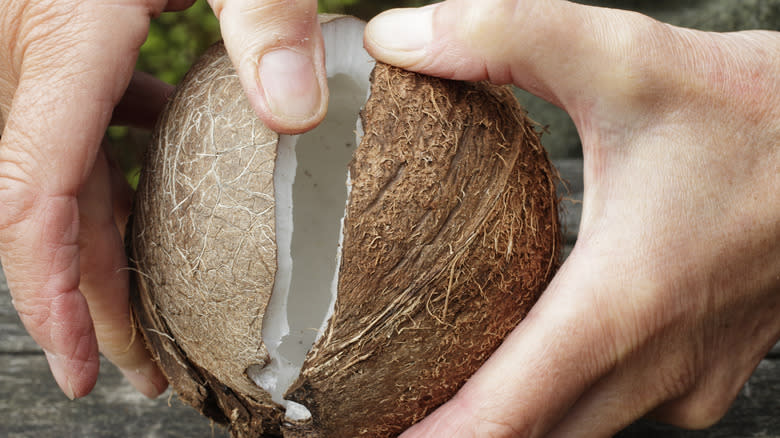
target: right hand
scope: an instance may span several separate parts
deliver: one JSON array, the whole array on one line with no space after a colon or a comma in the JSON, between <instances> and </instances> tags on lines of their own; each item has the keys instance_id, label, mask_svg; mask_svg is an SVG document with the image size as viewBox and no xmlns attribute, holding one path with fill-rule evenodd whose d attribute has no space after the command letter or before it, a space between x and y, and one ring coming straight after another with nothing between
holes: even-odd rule
<instances>
[{"instance_id":1,"label":"right hand","mask_svg":"<svg viewBox=\"0 0 780 438\"><path fill-rule=\"evenodd\" d=\"M128 211L128 193L102 151L100 145L115 108L128 90L138 52L146 37L150 19L164 11L188 8L194 0L0 0L0 225L0 256L15 306L27 330L45 352L56 381L70 399L90 393L98 374L98 350L119 367L134 386L150 398L165 390L166 381L149 356L131 322L128 300L128 279L120 225ZM328 105L322 40L316 16L317 3L313 0L211 0L211 5L220 20L227 49L251 103L265 123L279 132L296 133L310 129L321 120ZM160 111L171 88L149 78L133 82L124 112L131 111L129 119L149 122Z\"/></svg>"},{"instance_id":2,"label":"right hand","mask_svg":"<svg viewBox=\"0 0 780 438\"><path fill-rule=\"evenodd\" d=\"M583 210L577 244L538 302L489 360L463 386L456 396L408 431L403 437L609 437L645 414L682 427L708 427L721 417L764 355L780 337L780 177L780 32L756 31L720 34L673 27L636 13L581 5L559 0L450 0L426 8L389 11L375 18L366 28L366 48L378 59L421 73L453 79L511 82L565 109L574 120L583 143L584 181Z\"/></svg>"}]
</instances>

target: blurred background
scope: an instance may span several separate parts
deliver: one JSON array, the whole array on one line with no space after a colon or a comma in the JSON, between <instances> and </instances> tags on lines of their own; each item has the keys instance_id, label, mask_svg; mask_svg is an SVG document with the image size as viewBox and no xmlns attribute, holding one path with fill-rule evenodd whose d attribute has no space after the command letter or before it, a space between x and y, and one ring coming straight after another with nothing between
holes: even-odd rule
<instances>
[{"instance_id":1,"label":"blurred background","mask_svg":"<svg viewBox=\"0 0 780 438\"><path fill-rule=\"evenodd\" d=\"M183 76L198 55L220 38L219 25L205 0L198 0L193 6L184 12L166 13L152 21L147 42L141 47L137 69L151 73L170 84L176 84ZM580 0L579 3L628 9L642 12L669 23L706 30L727 31L758 28L780 30L780 0ZM517 89L516 94L533 118L544 128L543 143L553 159L581 157L581 145L575 127L564 111ZM149 141L149 132L123 127L110 127L108 135L113 144L111 154L127 175L132 185L136 183L144 147ZM399 7L419 6L436 2L431 0L319 0L319 11L324 12L351 14L367 20L384 10Z\"/></svg>"}]
</instances>

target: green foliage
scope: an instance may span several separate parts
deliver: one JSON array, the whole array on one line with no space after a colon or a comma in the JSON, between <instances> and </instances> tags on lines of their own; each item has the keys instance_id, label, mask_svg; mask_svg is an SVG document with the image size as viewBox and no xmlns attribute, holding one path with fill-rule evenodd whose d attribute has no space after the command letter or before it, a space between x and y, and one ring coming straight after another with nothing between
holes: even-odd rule
<instances>
[{"instance_id":1,"label":"green foliage","mask_svg":"<svg viewBox=\"0 0 780 438\"><path fill-rule=\"evenodd\" d=\"M137 69L148 72L169 83L178 83L197 57L210 45L220 39L220 31L218 22L205 0L198 0L193 6L182 12L175 12L165 13L151 22L148 38L141 48L137 65Z\"/></svg>"},{"instance_id":2,"label":"green foliage","mask_svg":"<svg viewBox=\"0 0 780 438\"><path fill-rule=\"evenodd\" d=\"M320 12L335 12L339 13L343 11L345 7L354 5L354 4L359 2L359 0L318 0L318 4Z\"/></svg>"}]
</instances>

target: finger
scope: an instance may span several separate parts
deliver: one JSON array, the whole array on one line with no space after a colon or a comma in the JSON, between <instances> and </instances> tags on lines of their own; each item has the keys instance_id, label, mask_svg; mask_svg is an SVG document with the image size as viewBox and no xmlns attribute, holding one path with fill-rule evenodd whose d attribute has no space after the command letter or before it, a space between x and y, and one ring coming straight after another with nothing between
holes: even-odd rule
<instances>
[{"instance_id":1,"label":"finger","mask_svg":"<svg viewBox=\"0 0 780 438\"><path fill-rule=\"evenodd\" d=\"M724 387L717 391L695 390L691 393L677 399L660 404L649 413L647 417L657 421L692 430L709 428L723 418L734 402L748 377L743 380L737 380L740 384L735 387L734 382L725 382Z\"/></svg>"},{"instance_id":2,"label":"finger","mask_svg":"<svg viewBox=\"0 0 780 438\"><path fill-rule=\"evenodd\" d=\"M18 136L13 129L13 123L9 123L3 135L0 151L0 201L3 213L0 235L0 253L14 304L26 329L45 352L53 375L63 392L71 399L83 396L90 392L96 381L99 366L98 347L86 301L79 291L78 224L78 211L76 199L71 195L37 193L26 180L23 168L29 158L14 148Z\"/></svg>"},{"instance_id":3,"label":"finger","mask_svg":"<svg viewBox=\"0 0 780 438\"><path fill-rule=\"evenodd\" d=\"M259 116L270 128L282 133L298 133L313 128L322 120L326 112L328 96L324 58L323 40L317 18L317 2L313 0L210 0L210 5L219 19L227 51L238 72L240 81L253 107Z\"/></svg>"},{"instance_id":4,"label":"finger","mask_svg":"<svg viewBox=\"0 0 780 438\"><path fill-rule=\"evenodd\" d=\"M120 234L120 240L124 243L127 224L131 213L134 195L134 191L128 182L123 171L116 162L108 156L108 162L110 170L111 196L111 200L113 208L113 214L116 227Z\"/></svg>"},{"instance_id":5,"label":"finger","mask_svg":"<svg viewBox=\"0 0 780 438\"><path fill-rule=\"evenodd\" d=\"M583 297L598 289L599 285L588 272L598 268L598 260L575 249L548 288L526 318L507 338L501 346L462 388L453 399L405 433L403 437L514 437L519 436L531 438L544 436L588 388L610 370L616 356L615 347L620 338L614 331L612 322L598 301ZM607 285L612 280L601 278Z\"/></svg>"},{"instance_id":6,"label":"finger","mask_svg":"<svg viewBox=\"0 0 780 438\"><path fill-rule=\"evenodd\" d=\"M165 106L175 87L146 73L135 71L121 100L114 110L111 125L127 125L149 129L154 128L157 118Z\"/></svg>"},{"instance_id":7,"label":"finger","mask_svg":"<svg viewBox=\"0 0 780 438\"><path fill-rule=\"evenodd\" d=\"M595 96L620 87L633 78L620 66L626 66L626 53L637 50L637 36L649 26L658 25L652 20L635 13L584 6L560 0L539 1L523 0L492 0L476 2L467 0L451 0L418 9L398 9L385 12L368 23L365 33L365 44L368 51L378 59L407 69L442 77L464 80L490 80L497 83L512 83L569 110L584 106Z\"/></svg>"},{"instance_id":8,"label":"finger","mask_svg":"<svg viewBox=\"0 0 780 438\"><path fill-rule=\"evenodd\" d=\"M146 7L92 2L72 4L73 8L54 8L34 24L35 32L23 34L24 57L18 66L20 77L0 144L0 255L16 307L27 330L46 352L53 375L64 392L71 398L86 395L94 385L98 370L98 347L87 302L79 290L80 277L78 192L89 175L112 111L130 80L137 50L146 33L150 12Z\"/></svg>"},{"instance_id":9,"label":"finger","mask_svg":"<svg viewBox=\"0 0 780 438\"><path fill-rule=\"evenodd\" d=\"M680 355L667 344L658 342L642 349L642 353L626 360L585 393L567 413L565 417L550 433L550 437L568 437L572 436L591 437L611 436L618 432L635 420L644 416L655 406L669 399L686 392L692 386L695 374L691 363L685 362L691 355ZM695 342L691 336L691 345Z\"/></svg>"},{"instance_id":10,"label":"finger","mask_svg":"<svg viewBox=\"0 0 780 438\"><path fill-rule=\"evenodd\" d=\"M152 360L143 343L142 336L137 336L130 313L128 289L128 275L121 237L116 225L112 197L113 193L109 165L105 155L101 150L97 158L92 173L83 186L78 198L80 221L79 243L81 272L79 289L87 300L100 350L111 362L118 366L135 388L149 397L157 397L167 386L167 382Z\"/></svg>"},{"instance_id":11,"label":"finger","mask_svg":"<svg viewBox=\"0 0 780 438\"><path fill-rule=\"evenodd\" d=\"M756 356L749 351L738 351L743 347L729 348L732 357L726 367L715 367L712 362L702 358L707 348L695 325L670 325L658 331L647 341L633 348L633 352L623 359L620 364L585 393L567 413L565 419L550 433L549 437L566 437L573 436L592 437L611 436L635 420L644 416L687 429L703 429L711 426L723 417L763 355ZM690 320L697 320L689 311L680 317ZM665 312L670 315L674 311L666 308Z\"/></svg>"}]
</instances>

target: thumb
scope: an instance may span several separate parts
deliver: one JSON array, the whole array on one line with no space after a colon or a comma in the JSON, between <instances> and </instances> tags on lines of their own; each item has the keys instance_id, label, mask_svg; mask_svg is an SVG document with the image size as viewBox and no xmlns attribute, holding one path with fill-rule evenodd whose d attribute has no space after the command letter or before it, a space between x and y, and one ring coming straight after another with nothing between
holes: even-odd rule
<instances>
[{"instance_id":1,"label":"thumb","mask_svg":"<svg viewBox=\"0 0 780 438\"><path fill-rule=\"evenodd\" d=\"M453 398L404 433L402 438L457 437L515 437L538 438L546 436L589 387L609 371L617 350L616 341L622 333L617 328L620 315L604 312L608 302L593 298L592 292L603 290L600 280L618 282L617 278L596 278L590 272L606 272L602 268L611 261L595 248L576 247L524 320L518 325L485 363L463 386ZM626 407L620 415L629 417L637 413ZM581 436L596 436L582 432Z\"/></svg>"},{"instance_id":2,"label":"thumb","mask_svg":"<svg viewBox=\"0 0 780 438\"><path fill-rule=\"evenodd\" d=\"M624 52L635 47L636 26L652 24L653 20L635 13L580 5L560 0L485 0L478 2L467 0L450 0L421 8L397 9L384 12L369 22L365 32L365 44L368 51L379 60L417 72L458 80L489 80L498 84L512 83L568 110L582 101L614 88L620 81L623 71L614 67L623 64Z\"/></svg>"},{"instance_id":3,"label":"thumb","mask_svg":"<svg viewBox=\"0 0 780 438\"><path fill-rule=\"evenodd\" d=\"M313 128L322 120L326 112L328 95L324 59L323 41L317 17L317 2L313 0L292 0L283 2L272 0L208 0L219 20L226 49L238 73L240 81L253 107L262 120L273 130L283 133L297 133Z\"/></svg>"}]
</instances>

